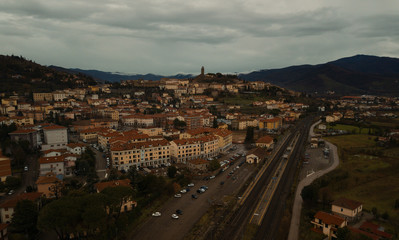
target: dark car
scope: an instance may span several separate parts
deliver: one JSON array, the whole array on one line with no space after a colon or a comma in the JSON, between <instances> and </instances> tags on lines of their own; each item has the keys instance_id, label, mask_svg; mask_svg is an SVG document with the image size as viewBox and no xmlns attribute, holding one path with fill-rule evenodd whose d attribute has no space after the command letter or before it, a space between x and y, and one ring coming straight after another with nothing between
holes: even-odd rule
<instances>
[{"instance_id":1,"label":"dark car","mask_svg":"<svg viewBox=\"0 0 399 240\"><path fill-rule=\"evenodd\" d=\"M176 212L176 214L181 215L183 214L183 211L179 209L177 209Z\"/></svg>"},{"instance_id":2,"label":"dark car","mask_svg":"<svg viewBox=\"0 0 399 240\"><path fill-rule=\"evenodd\" d=\"M222 181L221 180L220 185L224 185L224 181Z\"/></svg>"},{"instance_id":3,"label":"dark car","mask_svg":"<svg viewBox=\"0 0 399 240\"><path fill-rule=\"evenodd\" d=\"M198 198L197 195L193 194L192 197L193 199L197 199Z\"/></svg>"}]
</instances>

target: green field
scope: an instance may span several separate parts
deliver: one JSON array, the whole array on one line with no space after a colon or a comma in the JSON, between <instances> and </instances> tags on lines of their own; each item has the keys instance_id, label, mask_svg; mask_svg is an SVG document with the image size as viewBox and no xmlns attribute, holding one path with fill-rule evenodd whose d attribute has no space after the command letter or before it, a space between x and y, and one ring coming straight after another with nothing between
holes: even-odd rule
<instances>
[{"instance_id":1,"label":"green field","mask_svg":"<svg viewBox=\"0 0 399 240\"><path fill-rule=\"evenodd\" d=\"M337 124L333 126L328 126L329 129L339 130L343 130L349 132L349 133L353 133L360 134L358 133L364 134L368 134L370 130L371 135L372 134L374 133L374 129L372 128L364 128L361 129L357 126L351 125Z\"/></svg>"},{"instance_id":2,"label":"green field","mask_svg":"<svg viewBox=\"0 0 399 240\"><path fill-rule=\"evenodd\" d=\"M340 164L337 169L322 177L320 181L328 182L327 186L320 189L319 194L327 193L332 200L342 197L353 199L363 203L364 210L369 212L376 207L379 214L387 213L389 216L389 220L378 221L378 223L384 225L387 231L392 233L399 232L399 209L394 209L395 200L399 199L399 148L385 149L377 146L374 140L375 136L358 134L354 135L345 135L324 138L338 147L340 159ZM328 207L319 205L306 208L303 211L302 221L309 221L309 215L314 214L315 211L324 209L328 211ZM303 223L304 227L301 226L301 237L310 237L309 228L310 224ZM318 238L308 238L312 240Z\"/></svg>"}]
</instances>

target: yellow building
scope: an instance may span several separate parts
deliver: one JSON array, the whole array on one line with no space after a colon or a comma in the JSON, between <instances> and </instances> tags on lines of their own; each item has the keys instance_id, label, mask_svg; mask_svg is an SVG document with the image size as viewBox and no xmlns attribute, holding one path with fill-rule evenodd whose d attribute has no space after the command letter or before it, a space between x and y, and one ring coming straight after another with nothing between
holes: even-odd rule
<instances>
[{"instance_id":1,"label":"yellow building","mask_svg":"<svg viewBox=\"0 0 399 240\"><path fill-rule=\"evenodd\" d=\"M259 129L274 130L276 130L282 127L282 119L278 117L274 117L276 118L264 119L260 119L259 122Z\"/></svg>"}]
</instances>

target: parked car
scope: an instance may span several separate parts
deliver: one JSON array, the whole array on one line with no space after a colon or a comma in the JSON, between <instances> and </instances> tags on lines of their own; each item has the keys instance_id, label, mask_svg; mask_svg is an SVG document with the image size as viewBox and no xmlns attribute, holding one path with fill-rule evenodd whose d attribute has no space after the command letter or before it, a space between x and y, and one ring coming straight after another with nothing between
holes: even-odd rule
<instances>
[{"instance_id":1,"label":"parked car","mask_svg":"<svg viewBox=\"0 0 399 240\"><path fill-rule=\"evenodd\" d=\"M190 183L189 185L188 183L188 187L194 187L194 183Z\"/></svg>"},{"instance_id":2,"label":"parked car","mask_svg":"<svg viewBox=\"0 0 399 240\"><path fill-rule=\"evenodd\" d=\"M177 209L176 212L176 214L181 215L183 214L183 211L179 209Z\"/></svg>"},{"instance_id":3,"label":"parked car","mask_svg":"<svg viewBox=\"0 0 399 240\"><path fill-rule=\"evenodd\" d=\"M161 216L161 213L159 212L155 212L151 214L153 215L151 216L157 217Z\"/></svg>"},{"instance_id":4,"label":"parked car","mask_svg":"<svg viewBox=\"0 0 399 240\"><path fill-rule=\"evenodd\" d=\"M215 175L209 177L210 179L214 179L215 177Z\"/></svg>"},{"instance_id":5,"label":"parked car","mask_svg":"<svg viewBox=\"0 0 399 240\"><path fill-rule=\"evenodd\" d=\"M8 195L12 195L14 192L14 190L10 190L8 193Z\"/></svg>"},{"instance_id":6,"label":"parked car","mask_svg":"<svg viewBox=\"0 0 399 240\"><path fill-rule=\"evenodd\" d=\"M224 181L222 181L221 180L220 185L224 185Z\"/></svg>"},{"instance_id":7,"label":"parked car","mask_svg":"<svg viewBox=\"0 0 399 240\"><path fill-rule=\"evenodd\" d=\"M177 198L181 198L183 196L180 194L175 194L174 197Z\"/></svg>"},{"instance_id":8,"label":"parked car","mask_svg":"<svg viewBox=\"0 0 399 240\"><path fill-rule=\"evenodd\" d=\"M28 166L25 166L24 169L24 171L28 171Z\"/></svg>"},{"instance_id":9,"label":"parked car","mask_svg":"<svg viewBox=\"0 0 399 240\"><path fill-rule=\"evenodd\" d=\"M184 193L183 194L187 192L187 190L186 189L182 189L180 192L180 193Z\"/></svg>"},{"instance_id":10,"label":"parked car","mask_svg":"<svg viewBox=\"0 0 399 240\"><path fill-rule=\"evenodd\" d=\"M180 217L178 215L174 214L173 214L170 216L174 219L178 219Z\"/></svg>"},{"instance_id":11,"label":"parked car","mask_svg":"<svg viewBox=\"0 0 399 240\"><path fill-rule=\"evenodd\" d=\"M192 198L195 199L199 198L196 196L198 195L192 194Z\"/></svg>"}]
</instances>

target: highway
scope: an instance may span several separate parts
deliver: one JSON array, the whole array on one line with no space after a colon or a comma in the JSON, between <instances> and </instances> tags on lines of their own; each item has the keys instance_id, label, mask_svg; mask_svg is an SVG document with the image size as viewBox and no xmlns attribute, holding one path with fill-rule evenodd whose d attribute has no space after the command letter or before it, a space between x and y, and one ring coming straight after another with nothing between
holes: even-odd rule
<instances>
[{"instance_id":1,"label":"highway","mask_svg":"<svg viewBox=\"0 0 399 240\"><path fill-rule=\"evenodd\" d=\"M266 168L261 170L262 174L254 185L250 187L250 192L246 192L245 199L240 202L241 206L233 213L231 217L227 218L224 226L228 226L222 231L223 235L220 239L241 239L245 230L245 226L253 219L254 213L258 218L257 224L260 224L259 230L256 234L256 239L272 239L278 229L281 219L281 215L284 211L285 206L283 205L289 193L294 177L297 164L307 139L307 135L311 122L311 118L306 118L298 123L294 131L291 132L275 153L273 158L269 159L267 163L265 164ZM268 197L272 201L264 203L260 203L265 197L269 184L276 175L277 169L281 169L281 160L286 151L286 148L292 144L295 136L298 136L298 140L295 145L287 161L284 165L284 170L278 182ZM254 211L264 205L260 214Z\"/></svg>"}]
</instances>

